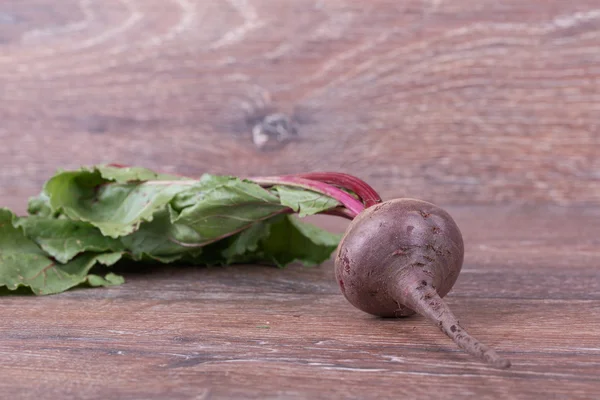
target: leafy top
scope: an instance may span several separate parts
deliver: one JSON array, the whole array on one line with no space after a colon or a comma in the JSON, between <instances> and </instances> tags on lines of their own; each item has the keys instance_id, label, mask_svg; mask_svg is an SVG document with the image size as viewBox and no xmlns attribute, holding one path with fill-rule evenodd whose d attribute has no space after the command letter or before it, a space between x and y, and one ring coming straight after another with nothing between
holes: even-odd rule
<instances>
[{"instance_id":1,"label":"leafy top","mask_svg":"<svg viewBox=\"0 0 600 400\"><path fill-rule=\"evenodd\" d=\"M169 263L177 261L193 264L218 264L265 261L281 266L297 261L309 265L318 264L329 258L339 242L340 237L298 220L288 213L297 212L301 217L322 212L340 206L337 200L314 191L283 185L275 185L267 189L251 181L229 176L204 175L199 179L159 174L145 168L133 167L123 168L100 165L69 171L60 171L46 182L40 195L30 200L27 217L17 217L9 210L0 208L0 285L12 290L20 286L28 287L36 294L58 293L83 283L94 286L107 286L122 283L124 279L112 273L101 276L90 272L100 266L110 266L123 259Z\"/></svg>"}]
</instances>

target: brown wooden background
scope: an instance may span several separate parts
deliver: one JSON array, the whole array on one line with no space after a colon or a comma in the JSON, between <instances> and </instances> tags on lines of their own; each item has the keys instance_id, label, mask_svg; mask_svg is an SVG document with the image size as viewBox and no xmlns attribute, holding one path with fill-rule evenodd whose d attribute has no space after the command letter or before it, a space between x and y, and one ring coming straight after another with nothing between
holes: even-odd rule
<instances>
[{"instance_id":1,"label":"brown wooden background","mask_svg":"<svg viewBox=\"0 0 600 400\"><path fill-rule=\"evenodd\" d=\"M600 204L600 5L597 0L503 0L378 0L374 1L326 0L222 0L78 0L3 0L0 4L0 195L6 196L22 190L33 194L55 168L110 161L123 162L190 174L205 172L266 174L328 169L346 171L364 177L387 196L409 195L445 204L509 203ZM296 126L297 133L287 145L258 150L250 131L264 116L274 112L285 113Z\"/></svg>"},{"instance_id":2,"label":"brown wooden background","mask_svg":"<svg viewBox=\"0 0 600 400\"><path fill-rule=\"evenodd\" d=\"M109 289L85 289L49 297L0 297L0 397L26 399L213 399L222 398L301 399L370 398L595 399L600 389L600 2L596 0L36 0L0 0L0 205L24 212L26 201L56 169L102 162L119 162L193 175L205 172L252 175L327 170L350 172L367 180L387 197L407 195L447 205L466 236L465 266L448 300L467 328L514 361L509 371L490 370L460 352L432 326L419 317L400 322L375 320L348 305L335 285L331 262L310 270L297 266L282 271L262 266L233 266L222 269L163 268L146 273L125 270L127 284ZM328 226L343 231L346 221L328 222ZM260 133L272 132L263 147Z\"/></svg>"}]
</instances>

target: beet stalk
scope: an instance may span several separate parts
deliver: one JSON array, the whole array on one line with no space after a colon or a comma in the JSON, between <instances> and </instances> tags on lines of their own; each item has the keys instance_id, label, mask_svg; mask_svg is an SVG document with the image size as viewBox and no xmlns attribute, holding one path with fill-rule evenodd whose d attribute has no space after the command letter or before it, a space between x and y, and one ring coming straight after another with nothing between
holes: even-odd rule
<instances>
[{"instance_id":1,"label":"beet stalk","mask_svg":"<svg viewBox=\"0 0 600 400\"><path fill-rule=\"evenodd\" d=\"M318 181L334 185L354 192L359 198L366 208L382 202L382 200L378 193L370 186L365 182L358 178L348 174L333 172L314 172L310 173L297 174L296 177Z\"/></svg>"},{"instance_id":2,"label":"beet stalk","mask_svg":"<svg viewBox=\"0 0 600 400\"><path fill-rule=\"evenodd\" d=\"M358 214L364 210L364 204L346 192L338 188L322 182L295 176L277 176L273 177L255 177L248 179L264 187L279 185L284 185L302 188L314 191L336 199L341 203L344 209L338 209L338 215L351 219L355 218Z\"/></svg>"}]
</instances>

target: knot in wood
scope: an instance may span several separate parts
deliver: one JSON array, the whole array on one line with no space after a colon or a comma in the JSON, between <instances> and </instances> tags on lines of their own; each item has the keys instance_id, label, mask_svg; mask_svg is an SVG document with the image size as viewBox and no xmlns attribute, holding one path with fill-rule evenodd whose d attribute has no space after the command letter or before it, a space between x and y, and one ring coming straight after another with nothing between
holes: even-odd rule
<instances>
[{"instance_id":1,"label":"knot in wood","mask_svg":"<svg viewBox=\"0 0 600 400\"><path fill-rule=\"evenodd\" d=\"M252 133L253 143L261 150L272 150L280 147L297 136L297 128L293 121L286 115L282 113L274 113L266 116L252 128Z\"/></svg>"}]
</instances>

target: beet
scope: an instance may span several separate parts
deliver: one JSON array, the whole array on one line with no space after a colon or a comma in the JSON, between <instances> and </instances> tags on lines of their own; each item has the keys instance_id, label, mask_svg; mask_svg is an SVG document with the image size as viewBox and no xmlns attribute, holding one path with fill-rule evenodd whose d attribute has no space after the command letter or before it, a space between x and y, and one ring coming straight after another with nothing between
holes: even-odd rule
<instances>
[{"instance_id":1,"label":"beet","mask_svg":"<svg viewBox=\"0 0 600 400\"><path fill-rule=\"evenodd\" d=\"M446 211L430 203L413 199L396 199L381 203L365 209L351 222L339 245L335 261L335 273L342 292L350 303L364 312L381 317L406 317L418 312L434 323L462 349L497 368L508 368L511 363L487 346L481 343L467 333L442 299L454 285L462 267L464 252L462 235L454 220Z\"/></svg>"},{"instance_id":2,"label":"beet","mask_svg":"<svg viewBox=\"0 0 600 400\"><path fill-rule=\"evenodd\" d=\"M341 216L352 220L338 247L335 262L335 273L342 292L349 302L366 313L382 317L405 317L418 313L424 316L434 323L462 349L497 368L509 368L511 363L468 334L442 299L450 291L457 279L463 264L464 248L461 232L453 219L446 211L431 203L414 199L397 199L384 202L374 189L358 178L344 173L330 172L312 172L304 174L251 178L265 188L277 184L291 185L318 192L337 199L340 206L323 213Z\"/></svg>"}]
</instances>

